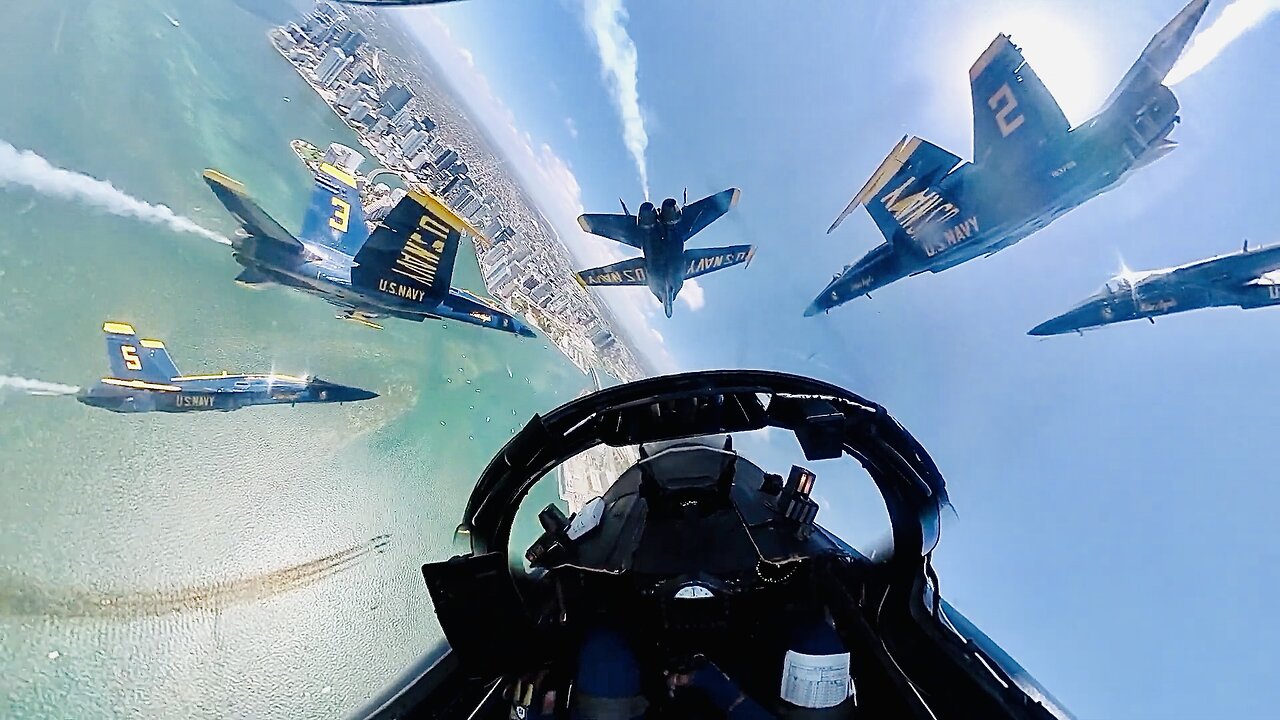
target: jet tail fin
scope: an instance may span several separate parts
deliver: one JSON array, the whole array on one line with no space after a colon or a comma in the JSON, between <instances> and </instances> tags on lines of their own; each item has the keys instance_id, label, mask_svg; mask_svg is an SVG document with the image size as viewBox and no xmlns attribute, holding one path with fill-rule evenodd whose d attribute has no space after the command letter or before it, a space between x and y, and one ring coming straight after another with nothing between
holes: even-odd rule
<instances>
[{"instance_id":1,"label":"jet tail fin","mask_svg":"<svg viewBox=\"0 0 1280 720\"><path fill-rule=\"evenodd\" d=\"M448 294L459 246L466 223L436 198L418 190L411 190L376 227L355 256L351 279L354 285L414 302L423 303L441 298Z\"/></svg>"},{"instance_id":2,"label":"jet tail fin","mask_svg":"<svg viewBox=\"0 0 1280 720\"><path fill-rule=\"evenodd\" d=\"M1046 145L1066 137L1070 125L1055 99L1007 35L1002 34L997 36L970 69L974 138L974 163L980 166L1021 167L1041 156Z\"/></svg>"},{"instance_id":3,"label":"jet tail fin","mask_svg":"<svg viewBox=\"0 0 1280 720\"><path fill-rule=\"evenodd\" d=\"M858 206L865 206L883 236L891 243L904 233L911 234L914 227L921 223L942 221L959 213L954 205L944 199L932 186L960 164L960 157L917 137L904 137L892 150L828 230L829 234Z\"/></svg>"},{"instance_id":4,"label":"jet tail fin","mask_svg":"<svg viewBox=\"0 0 1280 720\"><path fill-rule=\"evenodd\" d=\"M1154 36L1108 98L1103 107L1110 107L1121 95L1131 91L1142 92L1164 83L1189 41L1206 10L1209 0L1191 0L1180 12Z\"/></svg>"},{"instance_id":5,"label":"jet tail fin","mask_svg":"<svg viewBox=\"0 0 1280 720\"><path fill-rule=\"evenodd\" d=\"M152 339L139 339L132 326L126 323L108 321L103 324L103 330L106 336L106 349L112 378L166 383L180 374L163 343Z\"/></svg>"},{"instance_id":6,"label":"jet tail fin","mask_svg":"<svg viewBox=\"0 0 1280 720\"><path fill-rule=\"evenodd\" d=\"M369 233L365 223L361 202L355 179L351 174L328 163L322 163L314 176L315 184L311 200L304 218L301 233L303 239L316 242L353 256L357 253L368 237Z\"/></svg>"}]
</instances>

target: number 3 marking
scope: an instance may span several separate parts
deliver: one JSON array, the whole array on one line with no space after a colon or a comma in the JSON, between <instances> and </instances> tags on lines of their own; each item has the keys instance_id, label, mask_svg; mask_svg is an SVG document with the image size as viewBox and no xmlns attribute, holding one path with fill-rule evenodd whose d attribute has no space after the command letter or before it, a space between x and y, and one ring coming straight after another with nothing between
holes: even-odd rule
<instances>
[{"instance_id":1,"label":"number 3 marking","mask_svg":"<svg viewBox=\"0 0 1280 720\"><path fill-rule=\"evenodd\" d=\"M1007 137L1024 123L1024 116L1019 114L1011 119L1008 117L1017 106L1017 101L1012 92L1010 86L1006 83L988 100L988 104L991 109L996 111L995 117L996 123L1003 137Z\"/></svg>"},{"instance_id":2,"label":"number 3 marking","mask_svg":"<svg viewBox=\"0 0 1280 720\"><path fill-rule=\"evenodd\" d=\"M333 208L333 212L329 224L330 227L340 232L346 232L349 224L350 205L344 200L334 196L331 200Z\"/></svg>"},{"instance_id":3,"label":"number 3 marking","mask_svg":"<svg viewBox=\"0 0 1280 720\"><path fill-rule=\"evenodd\" d=\"M128 370L135 371L142 369L142 364L137 354L136 347L129 345L123 345L120 347L122 357L125 363L125 366Z\"/></svg>"}]
</instances>

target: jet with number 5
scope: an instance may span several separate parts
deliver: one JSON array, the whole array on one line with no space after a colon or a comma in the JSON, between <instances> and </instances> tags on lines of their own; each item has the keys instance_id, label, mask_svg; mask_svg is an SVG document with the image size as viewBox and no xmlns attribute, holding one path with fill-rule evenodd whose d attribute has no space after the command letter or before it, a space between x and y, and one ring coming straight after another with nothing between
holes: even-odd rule
<instances>
[{"instance_id":1,"label":"jet with number 5","mask_svg":"<svg viewBox=\"0 0 1280 720\"><path fill-rule=\"evenodd\" d=\"M1246 241L1241 251L1162 270L1142 271L1125 271L1108 281L1101 290L1068 311L1033 328L1028 334L1038 336L1065 334L1136 319L1147 319L1154 324L1154 317L1204 308L1237 306L1246 309L1280 305L1280 244L1250 250Z\"/></svg>"},{"instance_id":2,"label":"jet with number 5","mask_svg":"<svg viewBox=\"0 0 1280 720\"><path fill-rule=\"evenodd\" d=\"M927 272L939 272L979 256L988 256L1021 240L1082 203L1118 185L1132 173L1169 153L1177 144L1167 138L1179 120L1177 99L1163 82L1202 18L1209 0L1193 0L1154 37L1096 116L1072 129L1059 106L1007 35L998 35L970 70L974 125L974 158L971 163L916 136L901 140L827 231L832 232L857 206L864 206L886 240L857 262L844 268L808 306L807 317L825 311L907 276Z\"/></svg>"},{"instance_id":3,"label":"jet with number 5","mask_svg":"<svg viewBox=\"0 0 1280 720\"><path fill-rule=\"evenodd\" d=\"M315 174L315 187L299 237L295 237L248 197L242 184L214 170L206 170L203 177L216 196L239 221L244 231L232 240L233 258L246 268L234 279L243 286L281 285L319 296L342 310L338 318L379 329L376 319L390 317L420 322L427 319L453 320L529 337L536 335L525 323L486 300L450 284L459 246L469 225L432 196L412 189L371 232L366 225L354 176L326 162Z\"/></svg>"},{"instance_id":4,"label":"jet with number 5","mask_svg":"<svg viewBox=\"0 0 1280 720\"><path fill-rule=\"evenodd\" d=\"M81 403L119 413L215 411L230 411L253 405L311 403L356 402L379 397L376 393L359 388L332 383L318 378L275 374L235 374L181 375L162 341L139 338L130 324L106 321L103 326L111 375L79 393L76 398Z\"/></svg>"},{"instance_id":5,"label":"jet with number 5","mask_svg":"<svg viewBox=\"0 0 1280 720\"><path fill-rule=\"evenodd\" d=\"M583 214L577 220L584 231L642 250L643 256L578 272L576 276L582 286L647 286L661 303L668 318L672 317L674 301L685 281L711 272L751 261L755 250L751 244L711 248L686 249L685 244L693 236L721 217L736 205L741 191L731 188L691 203L678 204L674 198L665 199L660 208L646 200L633 216L622 202L623 214Z\"/></svg>"}]
</instances>

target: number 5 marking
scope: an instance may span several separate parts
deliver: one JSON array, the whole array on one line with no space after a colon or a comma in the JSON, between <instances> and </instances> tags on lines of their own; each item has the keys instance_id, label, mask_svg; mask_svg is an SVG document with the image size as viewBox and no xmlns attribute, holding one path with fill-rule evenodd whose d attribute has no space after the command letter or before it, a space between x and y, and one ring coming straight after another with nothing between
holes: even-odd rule
<instances>
[{"instance_id":1,"label":"number 5 marking","mask_svg":"<svg viewBox=\"0 0 1280 720\"><path fill-rule=\"evenodd\" d=\"M136 347L129 345L122 345L120 348L122 357L125 363L125 366L128 370L135 371L142 369L142 364L137 354Z\"/></svg>"},{"instance_id":2,"label":"number 5 marking","mask_svg":"<svg viewBox=\"0 0 1280 720\"><path fill-rule=\"evenodd\" d=\"M991 109L996 111L995 117L996 123L1003 137L1007 137L1017 129L1024 121L1024 116L1019 114L1011 119L1008 117L1017 106L1017 101L1012 92L1010 86L1006 83L988 100L988 104Z\"/></svg>"},{"instance_id":3,"label":"number 5 marking","mask_svg":"<svg viewBox=\"0 0 1280 720\"><path fill-rule=\"evenodd\" d=\"M340 232L346 232L348 228L349 222L350 207L349 203L342 199L337 197L331 198L333 209L331 218L329 222L330 227Z\"/></svg>"}]
</instances>

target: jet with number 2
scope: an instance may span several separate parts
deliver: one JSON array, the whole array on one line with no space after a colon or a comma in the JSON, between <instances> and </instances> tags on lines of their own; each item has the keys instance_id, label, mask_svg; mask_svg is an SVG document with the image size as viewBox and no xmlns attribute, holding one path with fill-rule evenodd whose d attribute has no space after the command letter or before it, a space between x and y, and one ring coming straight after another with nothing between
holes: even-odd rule
<instances>
[{"instance_id":1,"label":"jet with number 2","mask_svg":"<svg viewBox=\"0 0 1280 720\"><path fill-rule=\"evenodd\" d=\"M1039 336L1065 334L1136 319L1147 319L1154 324L1154 317L1204 308L1237 306L1246 309L1280 305L1280 244L1250 250L1246 241L1241 251L1162 270L1123 272L1106 283L1102 289L1070 310L1035 327L1027 334Z\"/></svg>"},{"instance_id":2,"label":"jet with number 2","mask_svg":"<svg viewBox=\"0 0 1280 720\"><path fill-rule=\"evenodd\" d=\"M660 209L646 199L634 216L622 202L623 214L583 214L577 220L584 231L642 250L643 256L577 272L577 280L584 286L647 286L662 304L667 318L672 317L674 301L685 281L711 272L751 261L755 250L751 244L711 248L685 249L685 243L693 236L721 217L736 205L741 191L731 188L691 203L680 206L674 198L664 200Z\"/></svg>"},{"instance_id":3,"label":"jet with number 2","mask_svg":"<svg viewBox=\"0 0 1280 720\"><path fill-rule=\"evenodd\" d=\"M321 164L315 175L315 188L298 238L294 236L249 198L242 184L214 170L206 170L203 177L216 196L239 221L244 232L232 240L234 259L246 268L234 279L245 286L281 285L319 296L342 310L338 318L381 329L374 319L391 317L420 322L427 319L453 320L534 338L535 334L527 325L490 302L449 284L463 234L470 226L432 196L412 189L372 231L366 226L354 176L330 164Z\"/></svg>"},{"instance_id":4,"label":"jet with number 2","mask_svg":"<svg viewBox=\"0 0 1280 720\"><path fill-rule=\"evenodd\" d=\"M990 255L1021 240L1077 206L1119 184L1134 171L1166 155L1177 145L1167 137L1179 120L1177 99L1163 82L1202 18L1209 0L1193 0L1154 37L1095 117L1072 129L1059 106L1007 35L999 34L970 70L974 123L974 159L971 163L916 136L901 140L827 231L832 232L856 207L864 205L886 241L857 262L844 268L810 304L805 315L821 313L907 276L927 272L939 272L976 257Z\"/></svg>"}]
</instances>

